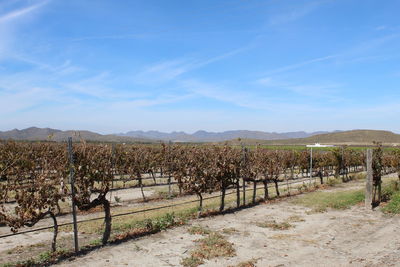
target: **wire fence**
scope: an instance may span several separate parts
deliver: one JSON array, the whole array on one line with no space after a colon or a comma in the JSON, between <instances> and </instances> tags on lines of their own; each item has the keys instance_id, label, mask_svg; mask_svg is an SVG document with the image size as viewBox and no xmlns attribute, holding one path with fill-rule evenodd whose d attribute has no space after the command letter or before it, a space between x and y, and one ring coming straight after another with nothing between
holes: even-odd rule
<instances>
[{"instance_id":1,"label":"wire fence","mask_svg":"<svg viewBox=\"0 0 400 267\"><path fill-rule=\"evenodd\" d=\"M164 209L185 205L198 202L196 198L195 200L191 200L183 202L151 208L144 209L127 212L112 215L112 218L131 215L135 214ZM50 230L54 228L52 224L51 226L38 227L33 229L20 232L12 233L4 235L0 235L0 239L3 238L35 232L46 230ZM304 182L309 182L311 178L307 178L299 179L292 180L291 182L287 182L283 181L277 184L281 186L286 186L294 184L300 184ZM89 222L93 221L104 220L104 215L99 217L85 219L77 221L78 224ZM214 195L216 196L207 197L203 198L203 201L213 199L220 198L220 195ZM58 224L59 227L73 225L73 222L69 222L63 223ZM236 194L236 191L226 192L226 195ZM276 187L272 184L268 184L268 188L272 188ZM257 190L261 190L265 188L264 186L257 187ZM253 188L248 188L244 191L253 191ZM313 175L314 182L319 178ZM243 194L243 189L239 191Z\"/></svg>"}]
</instances>

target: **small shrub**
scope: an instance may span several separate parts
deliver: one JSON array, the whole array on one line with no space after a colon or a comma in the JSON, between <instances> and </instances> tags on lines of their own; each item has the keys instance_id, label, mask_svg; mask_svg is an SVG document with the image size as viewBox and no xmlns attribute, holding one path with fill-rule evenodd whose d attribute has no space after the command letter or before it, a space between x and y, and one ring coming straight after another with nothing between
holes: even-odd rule
<instances>
[{"instance_id":1,"label":"small shrub","mask_svg":"<svg viewBox=\"0 0 400 267\"><path fill-rule=\"evenodd\" d=\"M192 256L185 258L181 261L182 266L187 267L196 267L204 263L204 260L200 258Z\"/></svg>"},{"instance_id":2,"label":"small shrub","mask_svg":"<svg viewBox=\"0 0 400 267\"><path fill-rule=\"evenodd\" d=\"M167 213L166 215L156 219L152 221L154 231L155 230L164 230L174 225L175 225L175 215L170 213Z\"/></svg>"},{"instance_id":3,"label":"small shrub","mask_svg":"<svg viewBox=\"0 0 400 267\"><path fill-rule=\"evenodd\" d=\"M266 228L270 228L274 230L287 230L290 228L294 227L294 226L287 222L283 222L279 223L274 220L270 220L272 221L263 222L259 222L255 224L259 227Z\"/></svg>"},{"instance_id":4,"label":"small shrub","mask_svg":"<svg viewBox=\"0 0 400 267\"><path fill-rule=\"evenodd\" d=\"M53 256L52 252L48 251L46 252L44 252L39 255L39 261L44 262L49 261L52 257Z\"/></svg>"},{"instance_id":5,"label":"small shrub","mask_svg":"<svg viewBox=\"0 0 400 267\"><path fill-rule=\"evenodd\" d=\"M235 256L235 250L232 243L228 242L223 236L215 232L211 232L208 236L202 239L195 241L199 243L199 249L193 252L192 255L205 259L209 259L222 256Z\"/></svg>"},{"instance_id":6,"label":"small shrub","mask_svg":"<svg viewBox=\"0 0 400 267\"><path fill-rule=\"evenodd\" d=\"M167 229L177 224L176 219L174 213L168 213L160 217L153 219L146 219L142 221L138 222L132 224L130 228L140 227L145 228L149 231L159 231Z\"/></svg>"},{"instance_id":7,"label":"small shrub","mask_svg":"<svg viewBox=\"0 0 400 267\"><path fill-rule=\"evenodd\" d=\"M291 216L285 221L290 222L303 222L306 220L298 215L293 215Z\"/></svg>"},{"instance_id":8,"label":"small shrub","mask_svg":"<svg viewBox=\"0 0 400 267\"><path fill-rule=\"evenodd\" d=\"M203 263L205 259L209 260L210 259L218 257L231 257L236 255L235 250L232 243L228 242L220 233L210 232L203 238L195 241L197 244L196 250L192 251L190 257L182 259L181 264L187 267L195 267Z\"/></svg>"}]
</instances>

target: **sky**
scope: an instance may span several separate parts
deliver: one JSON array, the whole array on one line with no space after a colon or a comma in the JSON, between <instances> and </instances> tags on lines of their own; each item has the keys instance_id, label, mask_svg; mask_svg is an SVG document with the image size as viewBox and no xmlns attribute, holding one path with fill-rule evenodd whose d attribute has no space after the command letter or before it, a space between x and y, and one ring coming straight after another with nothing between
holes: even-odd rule
<instances>
[{"instance_id":1,"label":"sky","mask_svg":"<svg viewBox=\"0 0 400 267\"><path fill-rule=\"evenodd\" d=\"M192 0L143 0L125 1L95 0L0 0L0 130L22 129L32 126L62 129L82 129L105 133L115 133L136 130L183 131L190 133L200 130L219 131L243 129L273 132L366 129L379 129L400 132L400 0Z\"/></svg>"}]
</instances>

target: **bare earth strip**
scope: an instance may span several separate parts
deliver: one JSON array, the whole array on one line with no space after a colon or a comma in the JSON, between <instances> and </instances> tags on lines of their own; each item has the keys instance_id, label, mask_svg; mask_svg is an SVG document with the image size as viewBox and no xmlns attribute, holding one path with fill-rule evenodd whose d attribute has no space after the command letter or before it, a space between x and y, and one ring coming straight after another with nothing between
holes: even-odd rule
<instances>
[{"instance_id":1,"label":"bare earth strip","mask_svg":"<svg viewBox=\"0 0 400 267\"><path fill-rule=\"evenodd\" d=\"M400 216L387 216L378 211L370 211L359 205L347 210L337 211L333 210L323 213L310 213L310 209L293 204L290 199L265 204L231 214L198 220L193 220L190 225L169 230L150 236L113 246L108 246L92 252L85 256L61 263L60 266L167 266L179 266L182 259L189 256L190 252L196 245L195 240L201 237L197 235L189 235L188 228L192 225L200 225L220 233L224 233L223 229L234 227L235 231L225 231L226 240L233 242L237 256L229 258L219 258L208 261L202 266L233 266L239 263L253 259L257 259L256 266L400 266ZM271 220L284 221L295 215L299 222L291 222L295 227L285 230L276 230L256 226L257 222L263 222ZM338 188L335 190L347 190L347 188Z\"/></svg>"},{"instance_id":2,"label":"bare earth strip","mask_svg":"<svg viewBox=\"0 0 400 267\"><path fill-rule=\"evenodd\" d=\"M154 207L157 205L166 205L174 203L177 201L193 200L198 198L193 195L186 195L170 201L164 200L154 201L147 204L139 202L137 202L142 200L142 196L140 188L128 188L126 189L120 189L109 193L109 198L112 205L112 214L128 212L139 207L148 208ZM27 233L20 235L12 236L0 239L0 254L15 248L23 246L27 246L51 242L52 233L48 231L46 232L39 232ZM82 214L78 214L78 221L81 220L96 218L100 218L104 216L104 211L94 212ZM37 228L52 226L52 218L45 218L37 223L33 228L24 228L20 229L21 232ZM56 217L59 224L72 222L72 214L67 214ZM143 192L147 198L157 194L153 188L148 188ZM11 233L10 228L5 226L0 227L0 235L6 235ZM299 179L299 181L295 180L292 186L299 185L304 181L308 182L308 178L303 179ZM72 232L70 233L60 233L59 236L71 236ZM219 195L219 191L212 194L206 196L208 197ZM122 203L116 203L115 196L121 199ZM285 186L285 182L281 182L281 186ZM3 263L0 256L0 264ZM163 187L166 189L169 187L165 186ZM228 193L232 191L229 189Z\"/></svg>"}]
</instances>

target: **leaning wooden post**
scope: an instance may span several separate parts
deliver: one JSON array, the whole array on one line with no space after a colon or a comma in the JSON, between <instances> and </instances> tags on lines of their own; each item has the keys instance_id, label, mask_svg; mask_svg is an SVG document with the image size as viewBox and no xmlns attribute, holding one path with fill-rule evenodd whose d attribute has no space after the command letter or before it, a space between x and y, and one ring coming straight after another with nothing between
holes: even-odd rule
<instances>
[{"instance_id":1,"label":"leaning wooden post","mask_svg":"<svg viewBox=\"0 0 400 267\"><path fill-rule=\"evenodd\" d=\"M246 185L245 178L242 174L242 183L243 193L242 191L243 197L243 204L245 207L246 203ZM242 168L245 169L246 167L246 159L247 149L242 145Z\"/></svg>"},{"instance_id":2,"label":"leaning wooden post","mask_svg":"<svg viewBox=\"0 0 400 267\"><path fill-rule=\"evenodd\" d=\"M171 176L172 164L171 151L171 147L172 141L170 140L168 144L168 163L169 167L168 165L169 170L168 179L168 197L170 198L172 194L171 185Z\"/></svg>"},{"instance_id":3,"label":"leaning wooden post","mask_svg":"<svg viewBox=\"0 0 400 267\"><path fill-rule=\"evenodd\" d=\"M115 170L115 145L113 142L112 147L112 154L111 161L112 169L111 167L112 175L113 179L112 177L111 189L114 189L114 183L116 171ZM112 191L114 190L110 190L110 199L109 201L111 204L112 200Z\"/></svg>"},{"instance_id":4,"label":"leaning wooden post","mask_svg":"<svg viewBox=\"0 0 400 267\"><path fill-rule=\"evenodd\" d=\"M373 178L372 161L373 153L372 149L367 149L366 165L367 165L366 185L365 198L365 207L368 209L372 209L373 193Z\"/></svg>"},{"instance_id":5,"label":"leaning wooden post","mask_svg":"<svg viewBox=\"0 0 400 267\"><path fill-rule=\"evenodd\" d=\"M76 215L75 194L75 188L74 184L75 180L74 175L73 160L72 141L72 137L68 137L68 146L69 164L70 168L69 181L71 186L71 190L72 210L73 219L74 237L74 244L75 252L77 253L79 252L78 237L77 219Z\"/></svg>"}]
</instances>

